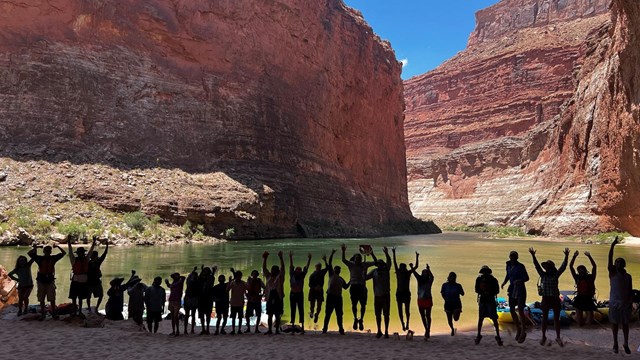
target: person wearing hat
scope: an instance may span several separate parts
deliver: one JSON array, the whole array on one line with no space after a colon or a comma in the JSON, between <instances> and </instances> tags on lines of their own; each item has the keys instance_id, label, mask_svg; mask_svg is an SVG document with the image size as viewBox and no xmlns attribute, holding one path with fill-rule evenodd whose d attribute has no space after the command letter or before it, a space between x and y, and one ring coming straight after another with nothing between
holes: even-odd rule
<instances>
[{"instance_id":1,"label":"person wearing hat","mask_svg":"<svg viewBox=\"0 0 640 360\"><path fill-rule=\"evenodd\" d=\"M500 290L498 280L492 275L492 271L488 265L483 265L479 272L480 274L477 278L475 284L475 291L478 295L479 315L477 334L475 341L476 346L482 339L481 331L484 319L488 318L492 320L495 328L496 334L495 338L499 346L504 345L500 337L498 322L497 307L496 297Z\"/></svg>"},{"instance_id":2,"label":"person wearing hat","mask_svg":"<svg viewBox=\"0 0 640 360\"><path fill-rule=\"evenodd\" d=\"M523 343L526 337L525 324L525 317L524 310L526 306L526 301L527 293L525 283L530 280L527 271L524 265L518 261L519 255L517 251L511 251L509 255L509 261L506 262L506 274L503 282L500 287L503 288L508 281L509 285L507 290L510 313L517 328L515 340L519 343Z\"/></svg>"},{"instance_id":3,"label":"person wearing hat","mask_svg":"<svg viewBox=\"0 0 640 360\"><path fill-rule=\"evenodd\" d=\"M561 305L559 288L558 286L559 278L565 270L567 266L569 253L569 248L564 248L564 259L559 269L555 267L555 263L549 259L540 264L536 257L536 251L533 247L528 250L532 256L534 265L540 277L541 291L542 300L541 307L543 313L541 326L542 330L542 338L539 344L545 345L547 341L546 334L549 310L553 310L554 320L554 325L556 332L556 341L562 348L564 345L560 336L560 315Z\"/></svg>"},{"instance_id":4,"label":"person wearing hat","mask_svg":"<svg viewBox=\"0 0 640 360\"><path fill-rule=\"evenodd\" d=\"M89 271L89 259L86 255L85 248L81 247L77 248L74 255L70 241L67 242L68 247L69 259L72 267L71 282L69 293L69 297L72 301L73 307L78 309L78 314L82 316L82 300L86 299L88 307L89 291L88 275ZM93 253L94 248L96 244L96 240L94 237L89 253Z\"/></svg>"},{"instance_id":5,"label":"person wearing hat","mask_svg":"<svg viewBox=\"0 0 640 360\"><path fill-rule=\"evenodd\" d=\"M56 248L60 250L60 254L52 255L52 246L45 246L43 249L43 256L37 255L37 248L34 244L32 249L27 254L39 267L36 279L37 285L37 298L40 303L41 313L40 320L44 320L46 316L45 296L50 303L50 311L53 318L57 319L58 317L55 304L56 298L55 273L55 263L64 257L66 253L59 245L55 245Z\"/></svg>"},{"instance_id":6,"label":"person wearing hat","mask_svg":"<svg viewBox=\"0 0 640 360\"><path fill-rule=\"evenodd\" d=\"M123 285L124 278L120 277L113 278L110 282L110 288L107 292L108 299L105 306L106 318L115 321L124 320L124 317L122 313L124 306L124 292L129 288L140 282L141 280L136 274L136 270L132 270L130 279Z\"/></svg>"}]
</instances>

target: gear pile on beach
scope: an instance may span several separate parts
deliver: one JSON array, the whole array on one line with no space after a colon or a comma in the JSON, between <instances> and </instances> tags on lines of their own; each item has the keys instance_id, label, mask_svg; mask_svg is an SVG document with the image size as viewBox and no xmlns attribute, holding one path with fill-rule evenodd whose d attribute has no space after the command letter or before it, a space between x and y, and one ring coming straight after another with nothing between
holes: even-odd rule
<instances>
[{"instance_id":1,"label":"gear pile on beach","mask_svg":"<svg viewBox=\"0 0 640 360\"><path fill-rule=\"evenodd\" d=\"M418 272L420 255L415 252L415 263L396 263L396 248L383 247L384 259L377 258L371 246L360 246L359 252L347 259L347 247L342 245L341 261L348 269L348 279L341 277L341 267L333 264L336 249L315 265L315 270L307 277L312 257L309 253L304 267L294 265L293 253L289 253L289 284L290 326L280 326L284 312L286 268L283 251L277 253L278 263L268 268L269 251L262 254L262 279L258 270L253 270L247 280L243 280L243 272L231 269L229 279L216 267L196 266L186 277L176 272L164 281L169 293L162 287L163 277L155 277L150 285L145 285L132 269L130 279L116 278L110 280L104 314L107 319L117 321L131 319L142 329L156 334L163 317L171 320L173 336L195 332L196 324L200 329L200 335L210 335L210 326L215 326L214 335L227 334L227 321L231 322L230 335L260 332L261 319L266 312L266 334L278 334L282 332L305 333L305 281L308 285L309 317L318 324L324 302L323 333L327 333L334 312L340 335L346 334L343 324L343 291L349 290L354 330L364 330L364 319L368 296L367 282L372 281L377 338L389 338L391 295L391 269L395 271L397 286L395 297L402 329L412 336L410 328L411 277L417 281L417 303L426 341L430 336L433 303L432 288L434 277L428 264ZM104 296L101 268L109 249L108 243L101 256L95 249L98 243L95 238L88 252L81 246L75 250L68 243L68 252L59 246L54 256L52 246L45 246L41 256L35 246L24 256L19 256L14 270L8 276L18 283L18 318L29 312L29 297L34 285L30 269L34 262L39 267L35 281L41 321L49 315L56 320L61 314L83 316L83 299L89 312L92 297L97 301L93 311L98 312ZM581 325L594 322L596 264L588 251L584 253L591 263L591 273L582 265L573 267L580 252L575 251L569 263L569 248L563 249L564 259L558 268L552 260L538 262L535 248L529 248L533 264L540 279L537 287L540 298L542 345L549 345L546 336L547 324L552 319L558 346L565 346L560 334L562 304L558 281L568 266L575 281L577 293L572 302L576 312L576 321ZM498 293L507 284L508 300L503 308L517 328L515 339L519 344L526 340L525 322L529 318L526 286L529 276L516 251L510 251L504 279L501 285L487 265L481 267L475 283L479 313L476 344L481 343L483 322L486 317L494 323L496 344L503 345L498 324ZM618 328L623 327L623 351L630 353L628 337L634 299L631 276L627 273L625 259L613 257L615 247L619 242L617 237L610 246L607 268L610 281L610 296L607 310L614 340L613 351L618 352ZM457 274L451 271L440 290L452 337L457 333L454 323L460 319L464 289L456 282ZM72 269L69 297L72 302L69 306L56 306L55 264L68 254ZM363 261L363 255L370 256L374 261ZM125 308L125 291L128 295L128 303ZM295 323L297 314L301 325Z\"/></svg>"}]
</instances>

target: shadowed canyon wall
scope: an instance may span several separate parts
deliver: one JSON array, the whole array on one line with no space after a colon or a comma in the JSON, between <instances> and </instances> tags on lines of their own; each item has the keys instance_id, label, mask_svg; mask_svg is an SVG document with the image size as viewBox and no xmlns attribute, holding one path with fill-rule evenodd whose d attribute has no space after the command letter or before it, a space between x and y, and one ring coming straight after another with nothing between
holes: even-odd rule
<instances>
[{"instance_id":1,"label":"shadowed canyon wall","mask_svg":"<svg viewBox=\"0 0 640 360\"><path fill-rule=\"evenodd\" d=\"M203 0L101 1L76 0L10 1L0 3L0 156L20 163L33 162L35 179L9 167L8 185L27 187L38 185L37 197L46 210L54 183L62 181L71 196L119 211L141 210L178 223L186 221L205 224L212 234L233 226L238 237L382 235L414 230L407 200L401 67L389 45L378 38L358 13L337 0L207 1ZM120 173L140 169L136 174ZM47 176L55 180L42 183Z\"/></svg>"},{"instance_id":2,"label":"shadowed canyon wall","mask_svg":"<svg viewBox=\"0 0 640 360\"><path fill-rule=\"evenodd\" d=\"M639 193L638 150L638 49L639 3L634 1L517 1L506 0L477 14L477 28L471 35L467 49L433 71L405 82L407 148L410 202L415 215L448 224L484 224L524 226L532 233L555 234L575 234L594 233L618 229L640 235L640 210L634 200Z\"/></svg>"}]
</instances>

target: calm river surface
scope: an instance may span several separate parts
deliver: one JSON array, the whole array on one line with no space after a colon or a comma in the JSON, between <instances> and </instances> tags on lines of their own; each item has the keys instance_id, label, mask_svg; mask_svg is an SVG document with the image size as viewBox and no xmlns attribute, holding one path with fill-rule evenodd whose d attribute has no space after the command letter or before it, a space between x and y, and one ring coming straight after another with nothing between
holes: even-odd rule
<instances>
[{"instance_id":1,"label":"calm river surface","mask_svg":"<svg viewBox=\"0 0 640 360\"><path fill-rule=\"evenodd\" d=\"M551 259L559 266L563 257L562 250L567 246L572 251L581 250L575 265L585 264L590 271L588 260L581 252L589 250L599 266L596 283L598 299L607 299L609 290L606 266L608 245L590 245L578 243L548 242L531 240L485 239L478 234L449 232L444 234L409 236L369 239L296 239L228 242L214 245L182 245L155 247L111 248L108 256L102 267L103 283L108 286L109 279L117 276L128 277L133 268L148 285L155 275L166 277L173 272L188 273L193 267L216 265L228 276L230 267L243 271L245 280L251 270L261 268L262 254L265 250L271 253L268 265L277 264L277 250L285 251L285 264L288 268L288 251L294 251L294 265L303 266L306 261L306 254L310 252L313 256L310 273L323 254L329 255L332 248L338 250L334 264L340 265L340 244L346 243L348 257L357 251L359 244L371 244L378 258L384 258L382 246L397 246L398 262L414 262L416 250L420 253L420 269L429 264L435 277L433 292L434 297L433 328L435 332L445 332L447 328L442 299L439 295L440 287L450 271L455 271L466 293L463 299L463 313L458 328L463 329L472 328L477 321L477 307L474 286L481 265L489 265L501 283L505 274L505 265L510 249L520 252L520 261L525 264L531 279L527 285L529 297L528 302L538 300L536 285L538 279L527 248L536 247L539 261ZM66 258L57 263L58 302L65 302L68 293L70 265ZM634 261L640 254L640 248L618 246L615 255L626 258L631 276L637 276L640 272L640 264ZM0 248L0 263L11 271L18 255L27 253L28 247L16 248ZM423 333L416 303L416 281L412 279L412 306L411 327L419 334ZM369 282L369 303L365 317L365 328L375 330L375 321L373 311L373 289ZM392 294L391 327L393 331L399 331L400 327L394 295L396 286L395 277L392 275ZM345 328L350 329L353 319L347 290L344 294ZM574 285L568 268L559 281L561 290L573 290ZM289 316L288 294L285 299L285 319ZM306 319L306 328L313 328L312 320ZM343 265L343 277L348 280L348 273ZM31 298L31 304L36 302L34 289ZM329 329L336 329L334 319ZM35 279L36 264L32 269ZM308 313L308 302L304 310ZM506 291L499 295L506 297ZM101 246L100 253L105 249Z\"/></svg>"}]
</instances>

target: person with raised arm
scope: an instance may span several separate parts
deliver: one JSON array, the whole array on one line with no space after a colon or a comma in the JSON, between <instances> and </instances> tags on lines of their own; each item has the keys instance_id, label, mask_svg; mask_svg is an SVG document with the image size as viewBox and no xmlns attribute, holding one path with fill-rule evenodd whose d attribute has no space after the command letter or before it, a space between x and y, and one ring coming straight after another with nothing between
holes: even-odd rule
<instances>
[{"instance_id":1,"label":"person with raised arm","mask_svg":"<svg viewBox=\"0 0 640 360\"><path fill-rule=\"evenodd\" d=\"M593 312L597 310L596 304L594 299L596 292L595 283L597 267L595 262L588 251L584 252L585 256L590 260L592 267L591 273L589 273L584 265L580 265L576 268L574 267L575 261L579 254L579 251L575 251L569 266L571 273L576 285L576 295L573 300L573 305L576 310L576 320L581 327L585 324L591 324L593 319Z\"/></svg>"},{"instance_id":2,"label":"person with raised arm","mask_svg":"<svg viewBox=\"0 0 640 360\"><path fill-rule=\"evenodd\" d=\"M403 331L406 331L410 329L409 325L410 321L410 308L411 296L410 285L411 275L418 267L418 260L419 256L416 251L416 261L415 265L411 264L409 269L405 263L397 264L396 257L396 248L392 247L393 261L397 282L396 299L400 321L401 321ZM403 305L404 307L404 311L406 315L406 327L403 316Z\"/></svg>"},{"instance_id":3,"label":"person with raised arm","mask_svg":"<svg viewBox=\"0 0 640 360\"><path fill-rule=\"evenodd\" d=\"M269 271L267 268L267 261L269 254L266 250L263 254L263 261L262 270L266 280L266 287L265 291L266 295L266 310L268 317L268 330L266 335L274 334L272 328L275 327L275 334L280 334L280 325L281 319L284 309L284 284L285 278L283 252L279 250L278 255L280 262L280 266L273 265Z\"/></svg>"},{"instance_id":4,"label":"person with raised arm","mask_svg":"<svg viewBox=\"0 0 640 360\"><path fill-rule=\"evenodd\" d=\"M419 312L425 331L425 340L430 339L431 315L433 305L432 292L432 288L434 277L428 264L426 264L426 268L422 270L421 274L419 274L414 270L412 272L417 281L417 289L418 297L417 301ZM419 255L416 251L416 265L418 262Z\"/></svg>"},{"instance_id":5,"label":"person with raised arm","mask_svg":"<svg viewBox=\"0 0 640 360\"><path fill-rule=\"evenodd\" d=\"M615 246L619 243L617 235L611 245L608 256L608 268L610 284L609 311L609 320L612 325L612 333L614 342L613 347L614 353L618 353L618 334L619 326L622 325L624 345L623 346L626 355L631 353L628 343L629 331L629 324L631 319L633 298L632 276L626 272L626 261L620 257L613 260Z\"/></svg>"},{"instance_id":6,"label":"person with raised arm","mask_svg":"<svg viewBox=\"0 0 640 360\"><path fill-rule=\"evenodd\" d=\"M342 291L348 289L349 285L340 275L341 267L339 266L332 267L333 256L337 250L333 249L328 262L326 255L322 257L325 264L325 268L329 275L324 323L322 333L326 334L328 330L328 325L333 312L335 311L338 328L341 335L345 334L343 323L343 302Z\"/></svg>"},{"instance_id":7,"label":"person with raised arm","mask_svg":"<svg viewBox=\"0 0 640 360\"><path fill-rule=\"evenodd\" d=\"M215 284L215 274L216 268L211 269L202 265L200 274L198 280L200 287L198 299L198 314L200 319L201 327L200 335L210 335L210 325L213 308L214 298L214 293L213 289Z\"/></svg>"},{"instance_id":8,"label":"person with raised arm","mask_svg":"<svg viewBox=\"0 0 640 360\"><path fill-rule=\"evenodd\" d=\"M250 333L251 330L250 325L250 316L256 316L255 328L254 333L260 333L259 329L261 314L262 316L262 302L263 292L266 287L265 283L259 277L259 273L257 270L253 270L247 282L247 293L246 322L247 326L246 333Z\"/></svg>"},{"instance_id":9,"label":"person with raised arm","mask_svg":"<svg viewBox=\"0 0 640 360\"><path fill-rule=\"evenodd\" d=\"M377 329L376 337L380 339L383 335L381 328L381 321L383 315L385 326L384 337L389 338L388 332L390 316L390 280L391 258L387 247L386 246L382 249L386 257L386 261L376 258L372 251L371 254L376 263L376 268L374 269L366 275L366 280L373 279L374 295L374 305Z\"/></svg>"},{"instance_id":10,"label":"person with raised arm","mask_svg":"<svg viewBox=\"0 0 640 360\"><path fill-rule=\"evenodd\" d=\"M508 281L509 285L507 290L510 313L517 328L515 340L519 343L524 342L526 338L525 323L525 317L524 310L526 306L526 299L527 295L525 283L530 280L526 269L524 265L518 261L519 255L517 251L511 251L509 255L509 259L506 263L506 272L504 280L501 286L502 290Z\"/></svg>"},{"instance_id":11,"label":"person with raised arm","mask_svg":"<svg viewBox=\"0 0 640 360\"><path fill-rule=\"evenodd\" d=\"M560 317L561 305L560 294L558 285L559 279L562 274L566 269L568 260L569 252L568 248L564 248L564 259L560 267L556 268L555 263L550 260L544 261L541 265L536 258L536 250L530 247L529 251L532 257L535 268L541 279L542 296L541 307L543 313L541 326L542 330L542 338L539 344L545 345L547 341L546 334L549 310L553 310L554 322L554 326L556 333L556 341L562 348L564 345L560 335Z\"/></svg>"},{"instance_id":12,"label":"person with raised arm","mask_svg":"<svg viewBox=\"0 0 640 360\"><path fill-rule=\"evenodd\" d=\"M201 286L199 282L199 277L196 266L192 271L187 277L185 281L186 286L184 300L184 308L185 312L184 323L184 335L188 334L188 322L191 317L191 334L195 334L196 312L198 305L199 293L201 289Z\"/></svg>"},{"instance_id":13,"label":"person with raised arm","mask_svg":"<svg viewBox=\"0 0 640 360\"><path fill-rule=\"evenodd\" d=\"M314 323L317 323L322 308L322 304L324 301L324 280L326 273L327 275L328 268L323 268L321 263L317 263L315 266L315 270L309 277L309 292L308 299L310 303L310 311L309 316L313 319Z\"/></svg>"},{"instance_id":14,"label":"person with raised arm","mask_svg":"<svg viewBox=\"0 0 640 360\"><path fill-rule=\"evenodd\" d=\"M18 311L17 316L19 317L28 313L29 307L29 297L33 288L33 280L31 271L31 267L34 262L34 259L28 260L25 256L21 255L17 259L15 267L7 276L18 283L17 289L18 291Z\"/></svg>"},{"instance_id":15,"label":"person with raised arm","mask_svg":"<svg viewBox=\"0 0 640 360\"><path fill-rule=\"evenodd\" d=\"M97 301L95 309L95 313L98 313L102 301L104 296L104 290L101 278L102 278L101 265L105 261L109 248L109 242L106 240L106 246L102 255L98 256L99 254L97 250L90 253L88 276L89 297L87 299L87 307L90 312L91 305L91 296L97 298ZM98 239L95 236L94 239Z\"/></svg>"},{"instance_id":16,"label":"person with raised arm","mask_svg":"<svg viewBox=\"0 0 640 360\"><path fill-rule=\"evenodd\" d=\"M115 278L110 281L110 287L107 292L108 299L105 308L106 318L115 321L124 320L123 312L124 306L124 292L142 280L136 275L135 270L132 270L130 279L123 285L124 278L118 277Z\"/></svg>"},{"instance_id":17,"label":"person with raised arm","mask_svg":"<svg viewBox=\"0 0 640 360\"><path fill-rule=\"evenodd\" d=\"M185 277L180 275L179 273L175 272L170 275L172 280L171 284L166 278L165 283L170 290L168 309L170 313L172 325L172 332L170 336L180 336L180 322L179 320L181 304L185 279Z\"/></svg>"},{"instance_id":18,"label":"person with raised arm","mask_svg":"<svg viewBox=\"0 0 640 360\"><path fill-rule=\"evenodd\" d=\"M78 314L82 316L82 300L86 299L88 308L90 295L89 290L89 259L86 255L86 251L84 247L78 247L75 252L75 255L70 241L67 241L69 258L72 268L71 281L69 293L69 297L72 301L75 309L77 305ZM97 240L94 236L91 246L89 250L89 254L93 253Z\"/></svg>"},{"instance_id":19,"label":"person with raised arm","mask_svg":"<svg viewBox=\"0 0 640 360\"><path fill-rule=\"evenodd\" d=\"M297 308L301 324L301 333L305 334L304 325L304 294L303 290L304 282L312 257L310 252L307 257L307 262L304 268L296 267L294 269L293 260L293 252L289 252L290 265L289 269L290 277L290 298L291 320L291 325L295 325L296 315L296 310Z\"/></svg>"},{"instance_id":20,"label":"person with raised arm","mask_svg":"<svg viewBox=\"0 0 640 360\"><path fill-rule=\"evenodd\" d=\"M55 255L51 255L52 251L52 246L45 246L43 249L43 256L37 255L37 247L34 245L32 249L27 254L38 266L38 272L36 277L37 289L37 298L40 304L41 314L40 320L44 320L46 316L45 297L50 303L50 312L53 319L58 319L56 305L55 264L67 254L58 244L54 246L61 252Z\"/></svg>"},{"instance_id":21,"label":"person with raised arm","mask_svg":"<svg viewBox=\"0 0 640 360\"><path fill-rule=\"evenodd\" d=\"M364 330L363 318L366 311L367 299L368 294L367 290L365 277L367 273L368 267L375 266L375 262L364 262L361 254L357 253L349 260L346 259L346 251L347 247L344 243L341 247L342 253L342 262L348 267L350 274L350 296L354 320L353 327L354 330ZM360 304L360 318L358 318L358 304Z\"/></svg>"}]
</instances>

